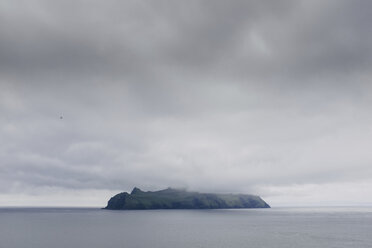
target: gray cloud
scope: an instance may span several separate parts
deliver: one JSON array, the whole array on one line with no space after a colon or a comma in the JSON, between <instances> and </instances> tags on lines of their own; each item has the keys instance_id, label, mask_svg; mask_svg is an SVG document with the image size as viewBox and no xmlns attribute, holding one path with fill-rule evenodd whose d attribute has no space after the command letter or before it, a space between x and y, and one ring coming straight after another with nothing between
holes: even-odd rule
<instances>
[{"instance_id":1,"label":"gray cloud","mask_svg":"<svg viewBox=\"0 0 372 248\"><path fill-rule=\"evenodd\" d=\"M99 196L139 186L149 190L170 186L206 191L254 192L262 195L277 204L298 204L298 194L307 195L299 201L343 203L340 195L324 194L318 197L318 189L326 184L327 189L348 190L354 202L362 202L370 192L355 194L361 185L369 185L372 178L370 150L372 134L372 86L370 82L371 46L370 5L368 1L194 1L183 2L163 1L111 1L102 3L97 1L3 1L0 5L0 193L11 204L28 204L15 198L18 194L34 204L45 201L51 192L57 192L70 204L87 204L69 195L86 192L97 192L96 202L102 204Z\"/></svg>"}]
</instances>

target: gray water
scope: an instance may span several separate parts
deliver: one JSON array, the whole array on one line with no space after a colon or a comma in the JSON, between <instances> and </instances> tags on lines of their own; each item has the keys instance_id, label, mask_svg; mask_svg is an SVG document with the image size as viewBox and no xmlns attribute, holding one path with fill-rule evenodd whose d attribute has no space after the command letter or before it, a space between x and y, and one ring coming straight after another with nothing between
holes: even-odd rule
<instances>
[{"instance_id":1,"label":"gray water","mask_svg":"<svg viewBox=\"0 0 372 248\"><path fill-rule=\"evenodd\" d=\"M137 211L113 211L96 209L50 208L0 208L0 248L138 248L189 248L200 247L253 248L260 247L271 248L294 247L298 248L331 247L337 248L352 247L361 248L372 247L372 208L286 208L231 210L159 210Z\"/></svg>"}]
</instances>

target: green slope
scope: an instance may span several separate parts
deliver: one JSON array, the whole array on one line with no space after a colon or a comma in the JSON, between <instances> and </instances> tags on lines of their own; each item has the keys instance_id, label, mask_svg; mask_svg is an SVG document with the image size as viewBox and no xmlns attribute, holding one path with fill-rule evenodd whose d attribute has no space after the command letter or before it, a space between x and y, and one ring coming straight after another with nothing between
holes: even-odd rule
<instances>
[{"instance_id":1,"label":"green slope","mask_svg":"<svg viewBox=\"0 0 372 248\"><path fill-rule=\"evenodd\" d=\"M270 206L258 196L241 194L218 194L204 193L190 192L183 190L179 190L170 188L163 190L152 192L151 191L145 192L135 187L130 194L124 192L116 195L110 199L106 208L105 209L117 210L144 209L210 209L233 208L270 208Z\"/></svg>"}]
</instances>

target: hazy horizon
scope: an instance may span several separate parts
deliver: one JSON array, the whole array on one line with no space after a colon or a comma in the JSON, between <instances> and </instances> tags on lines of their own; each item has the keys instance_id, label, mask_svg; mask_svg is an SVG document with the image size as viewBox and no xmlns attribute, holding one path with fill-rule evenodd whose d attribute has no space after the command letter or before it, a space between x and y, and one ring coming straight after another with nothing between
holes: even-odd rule
<instances>
[{"instance_id":1,"label":"hazy horizon","mask_svg":"<svg viewBox=\"0 0 372 248\"><path fill-rule=\"evenodd\" d=\"M371 206L372 184L372 71L371 1L322 0L239 1L88 1L78 0L56 1L6 1L0 3L0 206L105 206L111 196L134 187L152 191L170 187L183 188L194 191L218 193L242 193L260 195L270 206Z\"/></svg>"}]
</instances>

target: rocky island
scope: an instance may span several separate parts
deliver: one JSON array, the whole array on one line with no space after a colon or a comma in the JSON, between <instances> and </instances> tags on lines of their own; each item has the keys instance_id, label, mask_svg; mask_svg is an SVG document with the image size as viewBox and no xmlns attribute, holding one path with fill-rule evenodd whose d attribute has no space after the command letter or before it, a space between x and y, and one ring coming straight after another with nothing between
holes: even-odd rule
<instances>
[{"instance_id":1,"label":"rocky island","mask_svg":"<svg viewBox=\"0 0 372 248\"><path fill-rule=\"evenodd\" d=\"M217 209L240 208L271 208L268 204L258 196L242 194L218 194L206 193L190 192L183 190L169 188L158 191L149 191L145 192L135 187L130 194L125 191L114 196L109 200L107 206L103 209L116 210L134 210L157 209Z\"/></svg>"}]
</instances>

